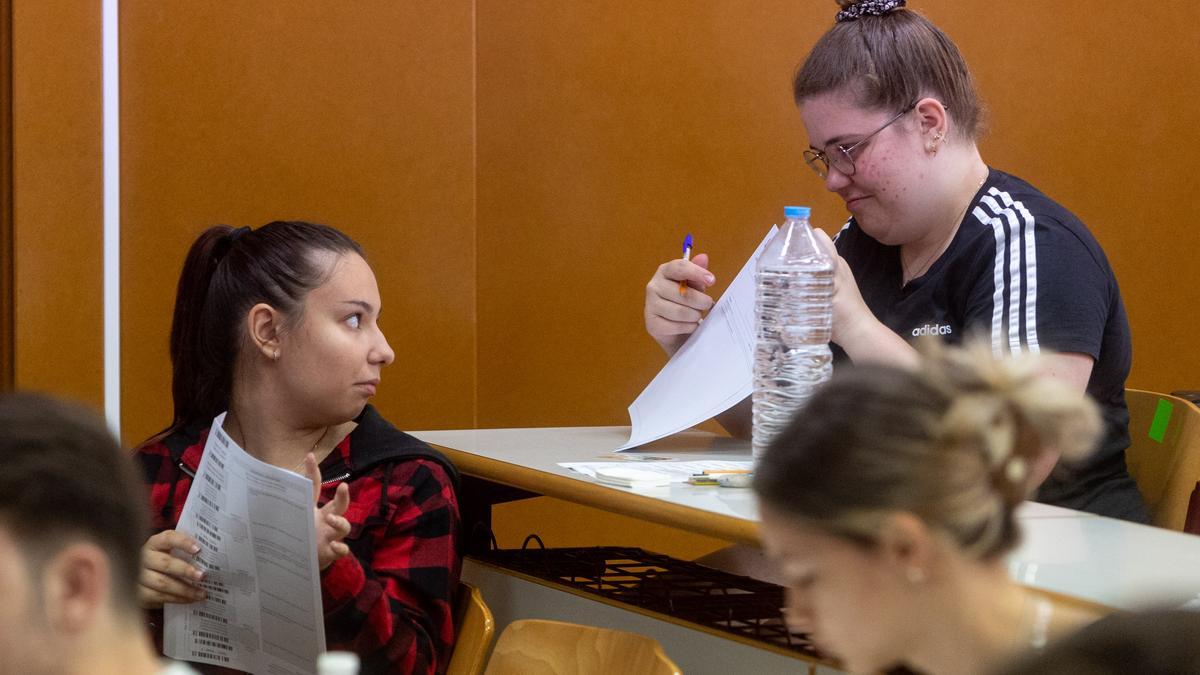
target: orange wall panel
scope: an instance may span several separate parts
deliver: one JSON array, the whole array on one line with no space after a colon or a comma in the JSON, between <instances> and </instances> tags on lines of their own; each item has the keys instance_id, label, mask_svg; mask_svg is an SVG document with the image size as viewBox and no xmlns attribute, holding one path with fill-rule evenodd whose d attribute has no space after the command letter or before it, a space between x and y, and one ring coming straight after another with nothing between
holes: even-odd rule
<instances>
[{"instance_id":1,"label":"orange wall panel","mask_svg":"<svg viewBox=\"0 0 1200 675\"><path fill-rule=\"evenodd\" d=\"M12 4L13 92L14 332L15 386L75 398L99 408L103 405L102 264L102 142L100 2L17 0Z\"/></svg>"},{"instance_id":2,"label":"orange wall panel","mask_svg":"<svg viewBox=\"0 0 1200 675\"><path fill-rule=\"evenodd\" d=\"M645 284L658 263L677 255L684 233L694 233L698 252L711 252L719 285L730 280L787 202L813 203L820 223L834 223L830 202L803 174L801 125L790 99L789 84L799 44L816 38L820 29L801 20L794 2L728 3L650 3L629 0L609 3L559 3L481 4L479 11L479 302L480 424L484 426L628 423L625 408L664 361L661 352L644 333L641 312Z\"/></svg>"},{"instance_id":3,"label":"orange wall panel","mask_svg":"<svg viewBox=\"0 0 1200 675\"><path fill-rule=\"evenodd\" d=\"M257 226L276 219L304 219L335 225L363 243L379 280L384 307L381 323L398 357L385 371L376 404L398 426L412 428L474 426L474 317L473 13L472 2L416 3L238 2L240 3L122 1L123 407L126 441L137 442L170 421L168 334L176 281L188 245L203 228L216 223Z\"/></svg>"}]
</instances>

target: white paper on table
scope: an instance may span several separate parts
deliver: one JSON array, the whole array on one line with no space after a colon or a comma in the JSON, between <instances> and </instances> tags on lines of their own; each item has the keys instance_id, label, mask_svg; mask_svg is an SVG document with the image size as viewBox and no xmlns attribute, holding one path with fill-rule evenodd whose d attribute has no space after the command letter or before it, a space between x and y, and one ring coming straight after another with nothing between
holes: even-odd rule
<instances>
[{"instance_id":1,"label":"white paper on table","mask_svg":"<svg viewBox=\"0 0 1200 675\"><path fill-rule=\"evenodd\" d=\"M179 550L172 552L205 572L206 599L190 604L166 603L164 610L164 653L173 659L218 665L252 673L315 674L318 655L326 649L313 508L313 485L309 478L265 463L249 455L223 431L224 412L213 421L202 458L176 529L195 538L202 549L196 557Z\"/></svg>"},{"instance_id":2,"label":"white paper on table","mask_svg":"<svg viewBox=\"0 0 1200 675\"><path fill-rule=\"evenodd\" d=\"M629 440L615 451L622 451L651 442L694 426L729 409L752 394L753 381L755 272L760 254L779 229L774 225L697 329L628 408L632 428Z\"/></svg>"},{"instance_id":3,"label":"white paper on table","mask_svg":"<svg viewBox=\"0 0 1200 675\"><path fill-rule=\"evenodd\" d=\"M752 460L699 460L697 461L663 462L644 462L640 461L628 462L615 461L599 462L574 462L558 463L562 467L596 479L596 469L625 468L658 474L668 477L672 483L686 483L690 476L708 471L747 471L752 469Z\"/></svg>"}]
</instances>

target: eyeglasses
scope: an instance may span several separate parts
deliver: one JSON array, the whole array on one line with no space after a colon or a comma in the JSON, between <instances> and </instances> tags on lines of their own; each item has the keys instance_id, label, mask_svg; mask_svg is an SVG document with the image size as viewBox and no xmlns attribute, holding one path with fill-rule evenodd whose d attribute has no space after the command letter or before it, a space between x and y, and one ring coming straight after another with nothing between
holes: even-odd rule
<instances>
[{"instance_id":1,"label":"eyeglasses","mask_svg":"<svg viewBox=\"0 0 1200 675\"><path fill-rule=\"evenodd\" d=\"M831 167L848 176L854 175L856 169L852 152L865 144L872 138L894 123L904 115L915 108L916 101L902 110L880 127L857 142L849 146L836 145L821 151L805 150L803 155L807 164L823 179L827 176Z\"/></svg>"}]
</instances>

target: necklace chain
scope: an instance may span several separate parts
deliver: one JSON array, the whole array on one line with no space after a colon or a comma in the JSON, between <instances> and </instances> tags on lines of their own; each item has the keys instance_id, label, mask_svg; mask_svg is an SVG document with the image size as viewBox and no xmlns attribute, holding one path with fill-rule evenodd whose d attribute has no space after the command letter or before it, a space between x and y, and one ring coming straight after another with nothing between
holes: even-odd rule
<instances>
[{"instance_id":1,"label":"necklace chain","mask_svg":"<svg viewBox=\"0 0 1200 675\"><path fill-rule=\"evenodd\" d=\"M975 202L975 194L986 181L986 175L977 185L975 190L972 194L971 198L959 213L946 237L927 255L918 268L910 274L905 272L901 262L903 282L905 285L924 274L936 260L939 253L944 252L958 231L968 211Z\"/></svg>"},{"instance_id":2,"label":"necklace chain","mask_svg":"<svg viewBox=\"0 0 1200 675\"><path fill-rule=\"evenodd\" d=\"M301 474L308 454L315 454L321 442L329 433L331 427L327 426L318 437L304 457L299 463L292 467L291 471ZM249 452L245 445L246 438L241 425L239 417L234 419L237 426L237 430L242 439L243 445L243 449Z\"/></svg>"}]
</instances>

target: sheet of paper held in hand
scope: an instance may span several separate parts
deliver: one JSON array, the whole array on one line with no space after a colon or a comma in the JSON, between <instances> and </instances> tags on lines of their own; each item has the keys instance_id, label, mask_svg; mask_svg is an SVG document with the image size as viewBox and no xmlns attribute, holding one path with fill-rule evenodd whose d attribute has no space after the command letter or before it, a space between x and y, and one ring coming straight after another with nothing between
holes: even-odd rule
<instances>
[{"instance_id":1,"label":"sheet of paper held in hand","mask_svg":"<svg viewBox=\"0 0 1200 675\"><path fill-rule=\"evenodd\" d=\"M633 448L690 428L729 409L752 393L753 383L755 269L759 255L778 229L774 225L697 329L628 408L632 427L630 439L616 451Z\"/></svg>"},{"instance_id":2,"label":"sheet of paper held in hand","mask_svg":"<svg viewBox=\"0 0 1200 675\"><path fill-rule=\"evenodd\" d=\"M224 412L213 421L201 461L176 529L197 539L201 551L195 558L177 550L174 555L191 561L205 573L206 600L188 604L165 604L164 652L170 658L229 667L254 673L315 674L318 654L324 651L325 642L311 479L264 463L247 454L223 431Z\"/></svg>"}]
</instances>

